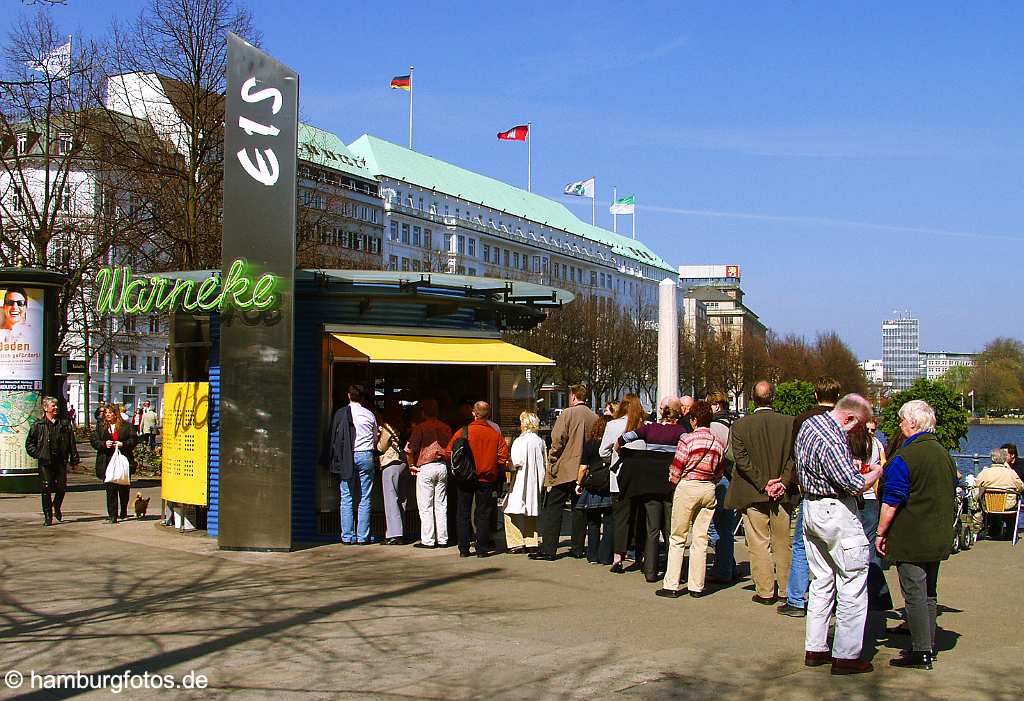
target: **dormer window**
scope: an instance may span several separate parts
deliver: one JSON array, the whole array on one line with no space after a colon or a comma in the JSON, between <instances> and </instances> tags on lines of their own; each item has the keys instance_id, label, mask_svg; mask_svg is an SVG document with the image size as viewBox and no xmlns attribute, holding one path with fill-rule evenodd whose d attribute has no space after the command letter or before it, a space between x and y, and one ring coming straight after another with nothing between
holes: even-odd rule
<instances>
[{"instance_id":1,"label":"dormer window","mask_svg":"<svg viewBox=\"0 0 1024 701\"><path fill-rule=\"evenodd\" d=\"M66 155L71 153L73 146L73 139L70 133L63 132L59 134L57 145L57 151L58 155Z\"/></svg>"},{"instance_id":2,"label":"dormer window","mask_svg":"<svg viewBox=\"0 0 1024 701\"><path fill-rule=\"evenodd\" d=\"M25 155L28 150L28 138L26 134L19 134L17 137L17 155Z\"/></svg>"}]
</instances>

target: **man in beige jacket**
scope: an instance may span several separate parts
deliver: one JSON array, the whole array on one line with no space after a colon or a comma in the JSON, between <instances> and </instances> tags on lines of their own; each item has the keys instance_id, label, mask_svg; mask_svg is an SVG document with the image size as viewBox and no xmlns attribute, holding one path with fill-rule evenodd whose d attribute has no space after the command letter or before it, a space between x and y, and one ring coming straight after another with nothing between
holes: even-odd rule
<instances>
[{"instance_id":1,"label":"man in beige jacket","mask_svg":"<svg viewBox=\"0 0 1024 701\"><path fill-rule=\"evenodd\" d=\"M580 466L584 442L598 417L586 404L590 392L583 385L573 385L569 391L569 408L563 411L556 421L552 431L547 480L548 486L539 520L542 542L538 552L530 555L531 560L554 561L561 532L563 506L567 499L575 503L578 496L576 492L576 481ZM573 528L573 555L582 557L583 544L581 529Z\"/></svg>"},{"instance_id":2,"label":"man in beige jacket","mask_svg":"<svg viewBox=\"0 0 1024 701\"><path fill-rule=\"evenodd\" d=\"M1012 468L1007 464L1008 454L1005 448L996 448L991 451L991 465L983 470L977 475L975 483L978 490L978 499L983 500L985 491L1002 490L1015 492L1007 499L1006 508L1016 508L1018 496L1024 489L1024 483ZM1007 516L993 515L988 517L988 534L990 538L996 539L1011 523L1015 516ZM984 513L977 513L976 518L976 524L980 530Z\"/></svg>"}]
</instances>

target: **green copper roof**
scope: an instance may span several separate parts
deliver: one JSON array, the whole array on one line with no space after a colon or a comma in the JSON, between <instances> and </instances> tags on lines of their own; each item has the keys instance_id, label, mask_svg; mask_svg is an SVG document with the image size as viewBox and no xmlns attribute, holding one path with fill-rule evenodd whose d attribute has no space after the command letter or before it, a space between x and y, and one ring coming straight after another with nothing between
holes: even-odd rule
<instances>
[{"instance_id":1,"label":"green copper roof","mask_svg":"<svg viewBox=\"0 0 1024 701\"><path fill-rule=\"evenodd\" d=\"M631 259L675 275L677 270L640 242L583 222L561 203L414 151L379 138L364 134L349 146L353 153L366 159L368 169L376 175L388 177L453 196L604 244L610 247L615 255Z\"/></svg>"},{"instance_id":2,"label":"green copper roof","mask_svg":"<svg viewBox=\"0 0 1024 701\"><path fill-rule=\"evenodd\" d=\"M375 175L366 168L366 160L353 154L340 138L333 133L322 130L311 125L300 122L298 126L298 159L305 161L372 181L376 181Z\"/></svg>"}]
</instances>

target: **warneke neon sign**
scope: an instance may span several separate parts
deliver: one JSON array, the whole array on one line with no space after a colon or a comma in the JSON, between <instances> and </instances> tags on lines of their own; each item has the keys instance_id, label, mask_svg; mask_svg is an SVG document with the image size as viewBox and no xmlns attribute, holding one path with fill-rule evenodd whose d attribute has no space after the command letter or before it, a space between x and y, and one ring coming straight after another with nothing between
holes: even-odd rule
<instances>
[{"instance_id":1,"label":"warneke neon sign","mask_svg":"<svg viewBox=\"0 0 1024 701\"><path fill-rule=\"evenodd\" d=\"M226 278L210 277L201 281L177 279L151 275L135 278L130 267L107 267L98 271L97 280L100 289L96 305L99 314L146 314L154 312L170 313L179 309L186 311L223 311L230 307L244 311L263 311L274 307L277 301L275 293L279 277L268 272L254 279L249 272L245 260L237 259L232 262Z\"/></svg>"}]
</instances>

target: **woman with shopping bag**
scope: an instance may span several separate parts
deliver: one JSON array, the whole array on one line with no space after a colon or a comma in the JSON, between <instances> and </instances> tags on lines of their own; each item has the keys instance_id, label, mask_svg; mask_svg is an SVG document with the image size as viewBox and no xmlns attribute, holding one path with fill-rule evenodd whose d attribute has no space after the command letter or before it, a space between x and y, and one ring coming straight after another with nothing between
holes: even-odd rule
<instances>
[{"instance_id":1,"label":"woman with shopping bag","mask_svg":"<svg viewBox=\"0 0 1024 701\"><path fill-rule=\"evenodd\" d=\"M104 409L103 415L91 437L91 443L96 451L96 477L105 483L108 523L116 523L118 519L124 520L128 518L127 512L130 489L130 475L135 466L133 452L137 442L137 434L132 425L122 418L121 408L114 404L108 404Z\"/></svg>"}]
</instances>

